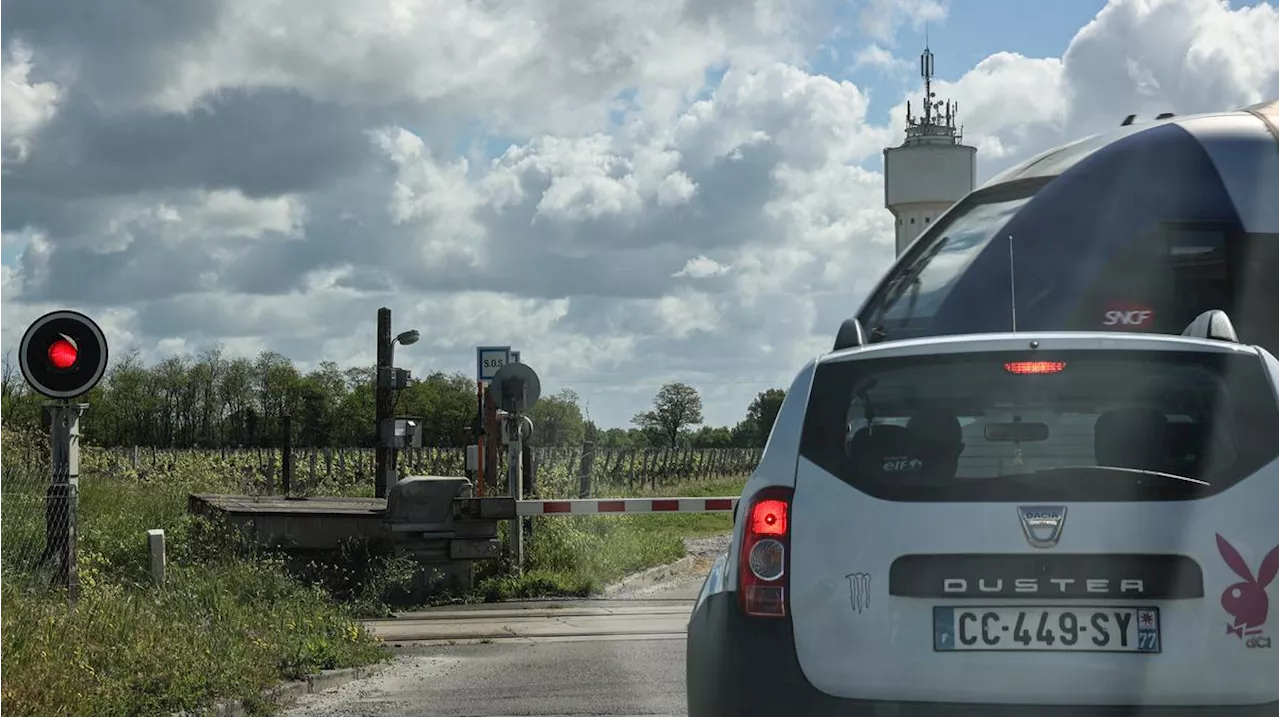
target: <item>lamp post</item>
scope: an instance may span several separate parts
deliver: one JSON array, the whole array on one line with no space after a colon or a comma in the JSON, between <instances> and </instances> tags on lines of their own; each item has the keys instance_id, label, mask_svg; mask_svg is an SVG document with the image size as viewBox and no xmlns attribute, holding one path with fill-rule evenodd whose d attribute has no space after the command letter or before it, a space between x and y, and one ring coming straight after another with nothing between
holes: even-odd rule
<instances>
[{"instance_id":1,"label":"lamp post","mask_svg":"<svg viewBox=\"0 0 1280 717\"><path fill-rule=\"evenodd\" d=\"M406 346L411 345L419 341L420 337L418 330L414 329L410 329L399 334L392 340L392 344L390 348L390 353L391 365L394 365L394 345L398 344Z\"/></svg>"},{"instance_id":2,"label":"lamp post","mask_svg":"<svg viewBox=\"0 0 1280 717\"><path fill-rule=\"evenodd\" d=\"M375 497L385 498L390 486L394 481L395 467L395 449L387 444L382 435L382 428L386 420L392 418L394 393L397 387L397 372L394 366L394 348L397 343L407 346L417 342L420 338L419 332L413 329L405 331L391 338L391 310L385 307L378 310L378 331L375 405L377 440L375 454Z\"/></svg>"}]
</instances>

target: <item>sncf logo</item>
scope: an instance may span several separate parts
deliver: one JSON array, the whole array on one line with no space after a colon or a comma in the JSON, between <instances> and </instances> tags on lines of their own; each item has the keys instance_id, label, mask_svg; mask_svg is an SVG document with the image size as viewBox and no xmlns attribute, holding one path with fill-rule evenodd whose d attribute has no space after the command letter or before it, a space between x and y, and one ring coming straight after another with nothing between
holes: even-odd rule
<instances>
[{"instance_id":1,"label":"sncf logo","mask_svg":"<svg viewBox=\"0 0 1280 717\"><path fill-rule=\"evenodd\" d=\"M1148 328L1154 323L1154 311L1150 308L1141 304L1129 302L1114 302L1108 306L1103 315L1102 325L1127 330L1138 330Z\"/></svg>"},{"instance_id":2,"label":"sncf logo","mask_svg":"<svg viewBox=\"0 0 1280 717\"><path fill-rule=\"evenodd\" d=\"M1255 576L1250 566L1230 543L1220 535L1215 534L1219 553L1227 566L1242 580L1228 586L1221 595L1221 605L1233 620L1226 628L1226 632L1245 642L1248 648L1271 648L1270 638L1260 636L1267 621L1269 610L1269 599L1265 589L1276 578L1280 560L1280 545L1272 549L1263 559Z\"/></svg>"}]
</instances>

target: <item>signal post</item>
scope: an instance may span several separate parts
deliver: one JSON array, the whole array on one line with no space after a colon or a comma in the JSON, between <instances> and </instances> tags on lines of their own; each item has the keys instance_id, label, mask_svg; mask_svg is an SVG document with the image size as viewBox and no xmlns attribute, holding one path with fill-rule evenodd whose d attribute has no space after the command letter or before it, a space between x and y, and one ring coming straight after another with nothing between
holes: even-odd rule
<instances>
[{"instance_id":1,"label":"signal post","mask_svg":"<svg viewBox=\"0 0 1280 717\"><path fill-rule=\"evenodd\" d=\"M508 469L507 474L509 495L517 502L523 500L524 477L523 472L524 447L533 434L533 423L526 414L540 398L540 379L532 368L521 363L511 362L503 366L493 377L491 394L492 400L502 412L501 439L508 447ZM518 571L523 572L524 519L518 516L510 520L508 529L509 548Z\"/></svg>"},{"instance_id":2,"label":"signal post","mask_svg":"<svg viewBox=\"0 0 1280 717\"><path fill-rule=\"evenodd\" d=\"M34 391L54 400L44 406L50 427L51 445L51 482L46 494L46 542L40 561L42 567L53 567L54 581L67 587L69 601L73 603L78 599L77 543L79 455L79 419L89 404L72 401L91 390L105 374L108 358L108 344L100 327L89 317L76 311L62 310L43 315L28 327L21 340L19 362L22 375Z\"/></svg>"},{"instance_id":3,"label":"signal post","mask_svg":"<svg viewBox=\"0 0 1280 717\"><path fill-rule=\"evenodd\" d=\"M510 346L480 346L476 348L477 410L475 432L475 461L469 461L468 469L473 470L477 496L484 497L489 483L496 485L496 471L499 453L500 425L497 420L497 409L490 395L489 386L494 376L502 367L511 362L518 353L512 351Z\"/></svg>"}]
</instances>

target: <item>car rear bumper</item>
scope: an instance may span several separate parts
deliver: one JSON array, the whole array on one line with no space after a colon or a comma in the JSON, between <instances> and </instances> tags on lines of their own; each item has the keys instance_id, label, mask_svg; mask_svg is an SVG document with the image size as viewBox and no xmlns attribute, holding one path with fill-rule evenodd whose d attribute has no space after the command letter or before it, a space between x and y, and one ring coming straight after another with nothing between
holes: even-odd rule
<instances>
[{"instance_id":1,"label":"car rear bumper","mask_svg":"<svg viewBox=\"0 0 1280 717\"><path fill-rule=\"evenodd\" d=\"M821 692L810 683L801 670L796 653L791 620L749 619L739 611L734 592L709 595L692 614L688 629L686 662L688 717L777 717L781 715L804 715L808 717L934 717L965 715L988 717L1227 717L1275 716L1279 705L1276 701L1261 705L1177 707L973 704L930 702L893 702L841 699Z\"/></svg>"}]
</instances>

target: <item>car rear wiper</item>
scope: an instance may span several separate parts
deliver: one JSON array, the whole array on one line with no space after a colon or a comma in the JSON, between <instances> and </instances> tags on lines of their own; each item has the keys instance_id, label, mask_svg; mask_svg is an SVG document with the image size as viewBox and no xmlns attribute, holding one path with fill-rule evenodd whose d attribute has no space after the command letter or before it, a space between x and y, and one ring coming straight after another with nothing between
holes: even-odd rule
<instances>
[{"instance_id":1,"label":"car rear wiper","mask_svg":"<svg viewBox=\"0 0 1280 717\"><path fill-rule=\"evenodd\" d=\"M1023 474L1016 474L1020 476L1033 477L1047 477L1060 473L1070 473L1079 475L1082 471L1096 475L1102 473L1123 473L1135 478L1153 477L1206 487L1211 485L1207 482L1199 479L1157 471L1110 466L1085 465L1077 466L1062 466L1038 470Z\"/></svg>"}]
</instances>

